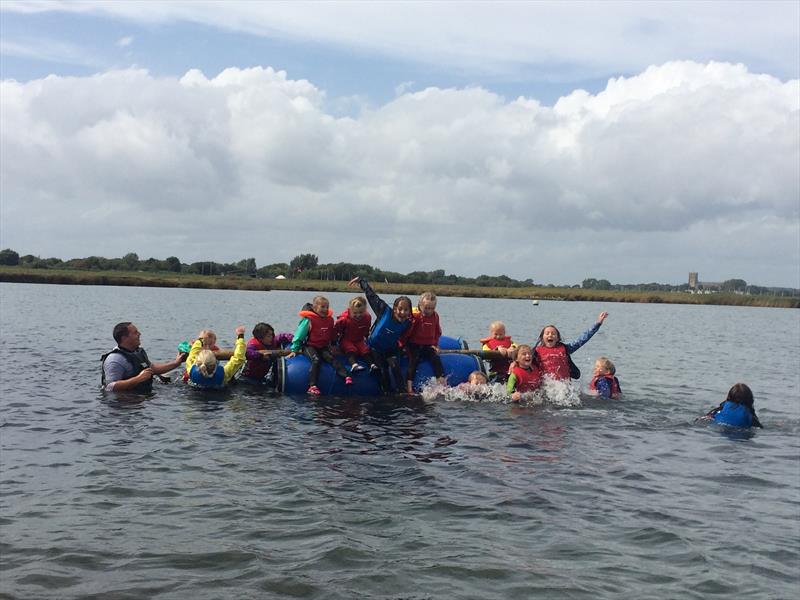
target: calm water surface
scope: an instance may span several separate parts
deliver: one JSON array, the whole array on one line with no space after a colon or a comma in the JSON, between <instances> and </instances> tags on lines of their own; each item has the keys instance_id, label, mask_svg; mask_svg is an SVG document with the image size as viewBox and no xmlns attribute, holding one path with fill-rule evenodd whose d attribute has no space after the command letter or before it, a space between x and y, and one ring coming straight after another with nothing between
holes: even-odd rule
<instances>
[{"instance_id":1,"label":"calm water surface","mask_svg":"<svg viewBox=\"0 0 800 600\"><path fill-rule=\"evenodd\" d=\"M232 346L234 327L266 319L280 331L294 328L297 310L313 294L40 285L0 284L0 334L7 357L0 374L0 597L11 598L487 598L796 598L800 585L800 311L749 308L544 302L440 298L439 311L446 334L463 337L475 348L492 320L503 319L516 342L532 341L544 324L555 323L570 341L607 309L611 314L599 333L573 356L586 375L598 354L615 360L626 397L617 403L577 398L518 408L497 400L477 402L455 396L418 399L284 397L242 387L211 395L176 384L155 386L150 398L99 394L99 355L112 347L111 330L116 321L131 320L141 329L143 345L155 362L174 358L176 344L210 325L224 346ZM737 380L753 386L764 431L732 432L694 423L694 418L719 403ZM348 294L329 294L335 312L344 309Z\"/></svg>"}]
</instances>

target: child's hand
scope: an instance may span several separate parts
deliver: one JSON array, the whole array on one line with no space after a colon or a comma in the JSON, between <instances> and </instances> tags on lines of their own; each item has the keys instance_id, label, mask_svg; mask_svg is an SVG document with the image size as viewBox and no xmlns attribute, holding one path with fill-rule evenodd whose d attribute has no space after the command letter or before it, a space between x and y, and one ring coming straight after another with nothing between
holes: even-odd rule
<instances>
[{"instance_id":1,"label":"child's hand","mask_svg":"<svg viewBox=\"0 0 800 600\"><path fill-rule=\"evenodd\" d=\"M514 402L519 402L522 396L523 395L519 392L513 392L511 396L511 400Z\"/></svg>"},{"instance_id":2,"label":"child's hand","mask_svg":"<svg viewBox=\"0 0 800 600\"><path fill-rule=\"evenodd\" d=\"M355 287L357 286L359 281L360 281L360 277L358 276L356 276L349 281L348 284L349 287Z\"/></svg>"},{"instance_id":3,"label":"child's hand","mask_svg":"<svg viewBox=\"0 0 800 600\"><path fill-rule=\"evenodd\" d=\"M602 324L607 316L608 316L608 312L604 311L600 313L597 323Z\"/></svg>"},{"instance_id":4,"label":"child's hand","mask_svg":"<svg viewBox=\"0 0 800 600\"><path fill-rule=\"evenodd\" d=\"M288 359L292 358L297 355L296 354L296 353L292 351L284 358Z\"/></svg>"}]
</instances>

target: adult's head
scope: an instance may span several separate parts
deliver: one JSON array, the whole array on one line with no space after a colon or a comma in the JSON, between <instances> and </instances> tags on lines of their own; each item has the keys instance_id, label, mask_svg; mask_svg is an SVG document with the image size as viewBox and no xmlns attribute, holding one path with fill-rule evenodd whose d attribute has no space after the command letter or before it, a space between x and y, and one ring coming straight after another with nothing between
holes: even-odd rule
<instances>
[{"instance_id":1,"label":"adult's head","mask_svg":"<svg viewBox=\"0 0 800 600\"><path fill-rule=\"evenodd\" d=\"M132 351L137 349L140 344L140 331L130 322L122 322L115 325L112 336L119 347Z\"/></svg>"}]
</instances>

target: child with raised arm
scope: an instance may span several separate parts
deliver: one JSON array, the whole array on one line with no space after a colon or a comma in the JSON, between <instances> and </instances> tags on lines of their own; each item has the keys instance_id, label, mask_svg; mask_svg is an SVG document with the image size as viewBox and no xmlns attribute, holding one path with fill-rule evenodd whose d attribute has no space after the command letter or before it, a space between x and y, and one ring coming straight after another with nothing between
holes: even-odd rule
<instances>
[{"instance_id":1,"label":"child with raised arm","mask_svg":"<svg viewBox=\"0 0 800 600\"><path fill-rule=\"evenodd\" d=\"M444 384L444 371L439 353L438 344L442 333L439 321L439 316L436 311L437 299L433 292L425 292L420 297L418 303L418 311L413 312L412 319L413 323L407 338L406 346L408 357L408 367L406 377L407 393L413 393L413 383L417 367L420 359L426 359L430 362L435 376L440 384Z\"/></svg>"},{"instance_id":2,"label":"child with raised arm","mask_svg":"<svg viewBox=\"0 0 800 600\"><path fill-rule=\"evenodd\" d=\"M764 428L755 412L753 391L746 384L737 383L730 389L726 398L718 407L709 412L706 416L721 424L735 427L748 428L753 427Z\"/></svg>"},{"instance_id":3,"label":"child with raised arm","mask_svg":"<svg viewBox=\"0 0 800 600\"><path fill-rule=\"evenodd\" d=\"M351 373L363 370L364 366L358 363L358 358L363 358L371 363L370 350L365 340L370 333L371 318L367 310L367 300L362 296L356 296L350 300L348 307L337 319L335 326L336 336L339 341L339 347L346 356L349 363Z\"/></svg>"},{"instance_id":4,"label":"child with raised arm","mask_svg":"<svg viewBox=\"0 0 800 600\"><path fill-rule=\"evenodd\" d=\"M597 332L607 316L608 312L602 311L599 316L597 322L574 341L568 344L562 343L560 333L554 325L548 325L543 328L535 345L534 350L543 373L556 380L580 379L580 370L572 362L570 355L584 345Z\"/></svg>"},{"instance_id":5,"label":"child with raised arm","mask_svg":"<svg viewBox=\"0 0 800 600\"><path fill-rule=\"evenodd\" d=\"M614 363L606 357L602 356L595 361L593 372L593 378L589 385L589 389L597 394L597 396L609 399L617 399L621 393L621 389L619 381L615 375L616 371Z\"/></svg>"},{"instance_id":6,"label":"child with raised arm","mask_svg":"<svg viewBox=\"0 0 800 600\"><path fill-rule=\"evenodd\" d=\"M307 393L313 395L322 395L317 385L320 365L320 360L329 363L335 370L338 375L344 379L346 385L352 385L353 381L341 364L333 355L331 348L335 336L333 313L330 309L328 299L322 296L316 296L311 304L307 303L299 313L301 319L294 334L292 343L290 348L291 352L286 358L291 358L301 351L308 357L311 362L309 373L309 385Z\"/></svg>"},{"instance_id":7,"label":"child with raised arm","mask_svg":"<svg viewBox=\"0 0 800 600\"><path fill-rule=\"evenodd\" d=\"M207 389L222 389L240 369L245 361L244 326L236 327L235 333L237 337L233 355L224 366L220 365L213 351L209 348L204 347L204 338L208 341L208 332L202 332L197 340L193 343L186 361L189 376L188 381L189 385Z\"/></svg>"},{"instance_id":8,"label":"child with raised arm","mask_svg":"<svg viewBox=\"0 0 800 600\"><path fill-rule=\"evenodd\" d=\"M375 366L380 374L381 387L384 393L391 393L390 372L394 377L396 387L395 391L402 392L403 379L398 364L399 341L408 331L412 324L411 319L412 307L411 300L405 296L397 297L391 307L376 294L367 281L359 277L355 277L347 284L352 287L359 286L365 294L368 302L375 315L375 321L367 340Z\"/></svg>"},{"instance_id":9,"label":"child with raised arm","mask_svg":"<svg viewBox=\"0 0 800 600\"><path fill-rule=\"evenodd\" d=\"M252 338L247 342L246 351L246 363L239 381L257 385L271 385L274 381L274 369L276 362L273 357L267 351L276 351L285 348L292 343L293 336L289 333L281 333L276 335L273 326L259 321L252 330Z\"/></svg>"},{"instance_id":10,"label":"child with raised arm","mask_svg":"<svg viewBox=\"0 0 800 600\"><path fill-rule=\"evenodd\" d=\"M500 383L505 383L508 378L508 372L510 367L513 350L516 346L511 339L511 337L506 335L506 329L504 323L500 321L493 321L490 326L489 336L480 340L482 346L482 350L498 352L503 356L500 358L494 358L489 360L489 376L491 380Z\"/></svg>"},{"instance_id":11,"label":"child with raised arm","mask_svg":"<svg viewBox=\"0 0 800 600\"><path fill-rule=\"evenodd\" d=\"M506 387L508 393L511 397L512 401L519 402L523 394L535 391L540 387L542 378L542 373L537 362L532 348L528 345L523 345L518 346L514 352L515 356L511 365Z\"/></svg>"}]
</instances>

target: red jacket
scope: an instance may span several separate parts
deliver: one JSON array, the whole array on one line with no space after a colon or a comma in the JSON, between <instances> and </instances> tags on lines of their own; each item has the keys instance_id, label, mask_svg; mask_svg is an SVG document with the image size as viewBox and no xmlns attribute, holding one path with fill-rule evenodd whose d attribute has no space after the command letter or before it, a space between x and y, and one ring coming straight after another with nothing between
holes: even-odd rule
<instances>
[{"instance_id":1,"label":"red jacket","mask_svg":"<svg viewBox=\"0 0 800 600\"><path fill-rule=\"evenodd\" d=\"M306 344L307 345L314 348L323 348L329 346L333 341L335 335L333 313L329 308L328 316L322 317L312 310L301 310L298 316L308 318L310 322L310 328Z\"/></svg>"},{"instance_id":2,"label":"red jacket","mask_svg":"<svg viewBox=\"0 0 800 600\"><path fill-rule=\"evenodd\" d=\"M533 391L539 388L541 384L541 372L536 364L532 364L531 369L528 370L516 365L511 368L511 372L516 378L516 382L515 391L520 392L528 392Z\"/></svg>"},{"instance_id":3,"label":"red jacket","mask_svg":"<svg viewBox=\"0 0 800 600\"><path fill-rule=\"evenodd\" d=\"M439 321L438 313L434 311L432 315L428 317L424 316L421 312L415 311L412 315L412 325L406 342L420 345L433 346L437 346L442 333Z\"/></svg>"},{"instance_id":4,"label":"red jacket","mask_svg":"<svg viewBox=\"0 0 800 600\"><path fill-rule=\"evenodd\" d=\"M534 350L539 359L542 371L557 380L566 380L570 379L570 373L567 349L564 344L559 344L554 347L550 348L543 346L536 346Z\"/></svg>"},{"instance_id":5,"label":"red jacket","mask_svg":"<svg viewBox=\"0 0 800 600\"><path fill-rule=\"evenodd\" d=\"M364 341L369 334L371 323L371 315L367 312L363 313L360 319L356 320L351 317L349 308L342 313L338 317L335 324L335 331L336 337L340 340L346 340L353 343Z\"/></svg>"},{"instance_id":6,"label":"red jacket","mask_svg":"<svg viewBox=\"0 0 800 600\"><path fill-rule=\"evenodd\" d=\"M481 344L487 349L492 351L498 348L512 348L512 341L510 336L505 336L499 340L493 337L484 338L480 340ZM499 375L503 376L503 381L508 372L511 361L511 357L507 357L503 358L498 358L489 360L491 370Z\"/></svg>"}]
</instances>

